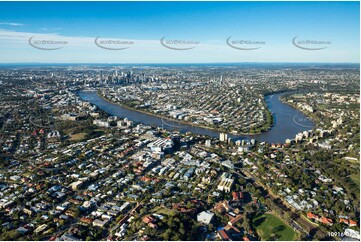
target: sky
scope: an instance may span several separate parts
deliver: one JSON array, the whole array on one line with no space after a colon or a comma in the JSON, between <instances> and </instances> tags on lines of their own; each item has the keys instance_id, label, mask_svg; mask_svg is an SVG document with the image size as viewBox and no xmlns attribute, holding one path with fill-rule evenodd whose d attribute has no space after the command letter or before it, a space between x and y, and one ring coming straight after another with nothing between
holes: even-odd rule
<instances>
[{"instance_id":1,"label":"sky","mask_svg":"<svg viewBox=\"0 0 361 242\"><path fill-rule=\"evenodd\" d=\"M300 62L359 63L360 55L360 9L359 2L0 2L0 63L40 62L45 63L216 63L239 62Z\"/></svg>"}]
</instances>

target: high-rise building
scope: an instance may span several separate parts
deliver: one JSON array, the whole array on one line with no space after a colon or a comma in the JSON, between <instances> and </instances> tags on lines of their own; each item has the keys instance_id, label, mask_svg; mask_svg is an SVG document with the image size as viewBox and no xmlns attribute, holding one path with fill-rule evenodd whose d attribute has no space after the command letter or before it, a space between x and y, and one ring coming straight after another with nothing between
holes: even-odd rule
<instances>
[{"instance_id":1,"label":"high-rise building","mask_svg":"<svg viewBox=\"0 0 361 242\"><path fill-rule=\"evenodd\" d=\"M228 137L226 133L220 133L220 139L219 137L220 141L224 142L227 142L228 141Z\"/></svg>"},{"instance_id":2,"label":"high-rise building","mask_svg":"<svg viewBox=\"0 0 361 242\"><path fill-rule=\"evenodd\" d=\"M142 77L142 82L145 82L145 74L143 72Z\"/></svg>"},{"instance_id":3,"label":"high-rise building","mask_svg":"<svg viewBox=\"0 0 361 242\"><path fill-rule=\"evenodd\" d=\"M206 140L205 143L206 148L207 147L211 147L211 140Z\"/></svg>"}]
</instances>

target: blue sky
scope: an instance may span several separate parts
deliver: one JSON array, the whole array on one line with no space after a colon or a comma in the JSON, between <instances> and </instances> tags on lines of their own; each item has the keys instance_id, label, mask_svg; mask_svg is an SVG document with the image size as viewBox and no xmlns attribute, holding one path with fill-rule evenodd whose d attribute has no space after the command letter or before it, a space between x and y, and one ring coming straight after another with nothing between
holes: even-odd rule
<instances>
[{"instance_id":1,"label":"blue sky","mask_svg":"<svg viewBox=\"0 0 361 242\"><path fill-rule=\"evenodd\" d=\"M359 62L360 25L359 2L0 2L0 63L19 62L70 63L197 63L223 62ZM134 41L123 50L112 50L101 48L93 42L96 37L106 40L119 40ZM47 50L35 48L28 43L31 37L38 40L61 40L66 42L59 50ZM185 45L167 45L177 48L192 48L188 50L177 50L164 47L159 43L162 36L167 40L185 40L193 43ZM320 50L306 50L295 46L291 40L297 36L297 40L321 41L321 44L298 44L309 49L327 47ZM253 50L242 50L231 47L225 43L228 37L236 41L258 42L254 44L232 44L237 47L258 48ZM115 48L121 45L108 45ZM46 48L50 45L40 45Z\"/></svg>"}]
</instances>

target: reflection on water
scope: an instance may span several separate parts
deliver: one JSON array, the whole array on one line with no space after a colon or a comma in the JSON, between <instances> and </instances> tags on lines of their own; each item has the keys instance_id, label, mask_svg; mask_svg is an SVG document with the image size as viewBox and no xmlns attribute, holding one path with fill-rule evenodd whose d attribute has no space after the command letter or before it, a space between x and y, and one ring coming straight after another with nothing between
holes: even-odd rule
<instances>
[{"instance_id":1,"label":"reflection on water","mask_svg":"<svg viewBox=\"0 0 361 242\"><path fill-rule=\"evenodd\" d=\"M271 143L284 143L286 139L293 139L297 133L314 128L312 120L301 112L286 104L282 103L279 99L282 93L277 93L265 97L266 102L273 115L274 120L274 124L272 128L266 132L256 135L236 135L228 134L233 139L255 139L259 141L265 141ZM219 138L219 132L209 130L164 119L124 108L106 101L98 96L96 92L90 91L81 91L77 93L81 99L85 101L88 101L111 115L129 119L137 122L141 122L147 125L162 127L169 130L177 130L183 133L188 132Z\"/></svg>"}]
</instances>

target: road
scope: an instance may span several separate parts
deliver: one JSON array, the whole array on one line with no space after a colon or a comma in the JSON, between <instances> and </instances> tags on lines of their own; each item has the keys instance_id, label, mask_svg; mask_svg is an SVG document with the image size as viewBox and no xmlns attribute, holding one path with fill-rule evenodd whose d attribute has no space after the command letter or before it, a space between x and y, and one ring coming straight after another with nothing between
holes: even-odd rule
<instances>
[{"instance_id":1,"label":"road","mask_svg":"<svg viewBox=\"0 0 361 242\"><path fill-rule=\"evenodd\" d=\"M291 224L287 221L288 224L292 227L296 227L296 228L300 227L299 230L301 230L305 232L310 236L312 237L316 236L318 238L323 238L327 237L326 233L325 233L319 229L316 225L312 223L302 216L291 206L286 202L285 202L283 198L273 193L269 188L259 181L259 179L244 169L240 173L240 175L243 175L248 178L254 180L256 184L264 189L268 194L273 205L279 207L281 211L284 211L290 213L291 218L293 219ZM282 217L281 213L278 215ZM292 225L296 225L297 226L292 226Z\"/></svg>"}]
</instances>

